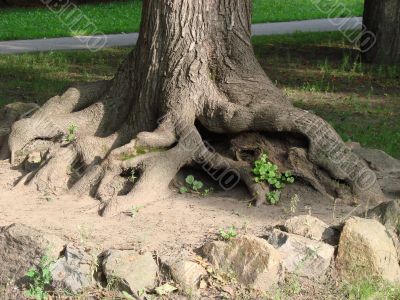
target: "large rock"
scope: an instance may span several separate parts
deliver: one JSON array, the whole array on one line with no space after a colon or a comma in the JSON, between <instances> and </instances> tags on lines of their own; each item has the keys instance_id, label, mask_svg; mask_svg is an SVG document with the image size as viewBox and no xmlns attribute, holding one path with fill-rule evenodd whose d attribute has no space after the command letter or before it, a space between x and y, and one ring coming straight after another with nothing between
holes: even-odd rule
<instances>
[{"instance_id":1,"label":"large rock","mask_svg":"<svg viewBox=\"0 0 400 300\"><path fill-rule=\"evenodd\" d=\"M196 262L188 260L179 260L174 262L170 267L171 274L173 279L177 283L186 291L192 293L196 291L199 287L199 284L202 278L204 278L207 274L206 270Z\"/></svg>"},{"instance_id":2,"label":"large rock","mask_svg":"<svg viewBox=\"0 0 400 300\"><path fill-rule=\"evenodd\" d=\"M104 273L108 282L116 285L116 287L123 291L140 292L146 289L154 288L156 277L157 277L158 267L149 251L141 255L132 250L110 250L106 252L102 265Z\"/></svg>"},{"instance_id":3,"label":"large rock","mask_svg":"<svg viewBox=\"0 0 400 300\"><path fill-rule=\"evenodd\" d=\"M86 288L94 286L96 283L93 277L96 270L97 256L87 253L83 248L79 248L68 244L64 252L64 256L58 259L52 267L51 270L53 281L53 285L57 287L64 288L75 293L80 291Z\"/></svg>"},{"instance_id":4,"label":"large rock","mask_svg":"<svg viewBox=\"0 0 400 300\"><path fill-rule=\"evenodd\" d=\"M254 236L247 235L241 237L235 238L227 242L217 241L211 242L203 246L201 250L205 258L217 268L226 271L233 271L237 278L241 283L262 291L266 291L280 282L284 276L284 269L281 256L278 251L263 239L258 238Z\"/></svg>"},{"instance_id":5,"label":"large rock","mask_svg":"<svg viewBox=\"0 0 400 300\"><path fill-rule=\"evenodd\" d=\"M45 256L55 260L58 258L66 243L56 236L50 235L21 224L12 224L12 225L0 228L0 284L5 284L11 281L20 281L24 278L27 271L32 267L38 267L41 259Z\"/></svg>"},{"instance_id":6,"label":"large rock","mask_svg":"<svg viewBox=\"0 0 400 300\"><path fill-rule=\"evenodd\" d=\"M353 150L357 155L364 159L375 173L377 177L378 182L382 189L385 194L390 197L397 198L400 194L400 161L392 157L384 152L380 150L374 149L358 148Z\"/></svg>"},{"instance_id":7,"label":"large rock","mask_svg":"<svg viewBox=\"0 0 400 300\"><path fill-rule=\"evenodd\" d=\"M393 230L397 230L400 226L400 200L395 200L391 201L382 203L375 207L367 211L366 214L363 214L366 218L375 219L382 223L388 229Z\"/></svg>"},{"instance_id":8,"label":"large rock","mask_svg":"<svg viewBox=\"0 0 400 300\"><path fill-rule=\"evenodd\" d=\"M378 276L388 281L397 282L400 278L400 268L398 264L398 260L395 247L392 240L387 233L385 228L382 224L375 220L356 217L352 217L346 222L341 235L336 263L339 273L345 278L350 279L365 278L369 278Z\"/></svg>"},{"instance_id":9,"label":"large rock","mask_svg":"<svg viewBox=\"0 0 400 300\"><path fill-rule=\"evenodd\" d=\"M381 172L376 172L378 182L381 187L383 192L388 196L392 198L398 198L400 195L400 173L396 174L389 174Z\"/></svg>"},{"instance_id":10,"label":"large rock","mask_svg":"<svg viewBox=\"0 0 400 300\"><path fill-rule=\"evenodd\" d=\"M388 173L400 173L400 161L394 158L382 151L377 149L357 148L352 150L359 156L366 161L373 170Z\"/></svg>"},{"instance_id":11,"label":"large rock","mask_svg":"<svg viewBox=\"0 0 400 300\"><path fill-rule=\"evenodd\" d=\"M325 274L331 263L334 253L334 247L325 243L309 239L302 236L291 234L275 229L268 235L268 242L274 246L279 252L283 258L284 265L289 272L304 276L311 278L319 277Z\"/></svg>"},{"instance_id":12,"label":"large rock","mask_svg":"<svg viewBox=\"0 0 400 300\"><path fill-rule=\"evenodd\" d=\"M298 235L318 241L322 241L326 242L330 244L336 244L338 241L338 235L335 230L330 227L325 223L317 218L309 215L302 215L296 216L286 220L283 226L284 231L289 233Z\"/></svg>"}]
</instances>

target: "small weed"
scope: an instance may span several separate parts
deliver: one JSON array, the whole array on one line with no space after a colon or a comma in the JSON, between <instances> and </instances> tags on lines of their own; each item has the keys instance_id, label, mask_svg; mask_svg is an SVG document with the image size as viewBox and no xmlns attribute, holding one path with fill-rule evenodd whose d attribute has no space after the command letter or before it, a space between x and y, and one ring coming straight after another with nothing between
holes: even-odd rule
<instances>
[{"instance_id":1,"label":"small weed","mask_svg":"<svg viewBox=\"0 0 400 300\"><path fill-rule=\"evenodd\" d=\"M340 69L342 72L345 72L349 71L350 63L350 58L348 54L345 54L343 57L341 64Z\"/></svg>"},{"instance_id":2,"label":"small weed","mask_svg":"<svg viewBox=\"0 0 400 300\"><path fill-rule=\"evenodd\" d=\"M323 79L328 78L331 76L332 71L329 64L328 58L326 57L323 64L320 65L320 69L323 74Z\"/></svg>"},{"instance_id":3,"label":"small weed","mask_svg":"<svg viewBox=\"0 0 400 300\"><path fill-rule=\"evenodd\" d=\"M53 261L47 256L43 256L40 261L39 268L32 268L27 271L26 276L29 277L32 283L30 283L28 291L26 291L26 296L31 298L35 298L37 300L44 300L48 298L48 294L46 291L46 287L51 284L52 278L50 268Z\"/></svg>"},{"instance_id":4,"label":"small weed","mask_svg":"<svg viewBox=\"0 0 400 300\"><path fill-rule=\"evenodd\" d=\"M194 176L190 175L186 177L185 182L189 185L192 190L197 192L198 191L204 186L203 182L196 180L195 180Z\"/></svg>"},{"instance_id":5,"label":"small weed","mask_svg":"<svg viewBox=\"0 0 400 300\"><path fill-rule=\"evenodd\" d=\"M300 277L296 274L290 274L286 279L284 287L284 294L290 297L293 296L300 294L301 290L302 290L301 285L299 278Z\"/></svg>"},{"instance_id":6,"label":"small weed","mask_svg":"<svg viewBox=\"0 0 400 300\"><path fill-rule=\"evenodd\" d=\"M278 166L269 161L267 153L263 153L260 158L254 162L254 167L252 171L254 176L257 183L264 182L268 183L271 187L275 189L274 191L270 191L266 196L266 200L271 204L277 204L280 199L280 190L284 188L286 184L294 182L294 178L290 170L283 173L279 172Z\"/></svg>"},{"instance_id":7,"label":"small weed","mask_svg":"<svg viewBox=\"0 0 400 300\"><path fill-rule=\"evenodd\" d=\"M106 289L112 291L114 291L118 289L119 281L113 274L110 276L108 276L107 281Z\"/></svg>"},{"instance_id":8,"label":"small weed","mask_svg":"<svg viewBox=\"0 0 400 300\"><path fill-rule=\"evenodd\" d=\"M180 187L179 192L182 194L184 194L190 191L189 190L186 186L181 186L183 187Z\"/></svg>"},{"instance_id":9,"label":"small weed","mask_svg":"<svg viewBox=\"0 0 400 300\"><path fill-rule=\"evenodd\" d=\"M65 140L66 142L70 143L76 140L76 136L77 126L72 124L68 127L67 132L67 134L65 138Z\"/></svg>"},{"instance_id":10,"label":"small weed","mask_svg":"<svg viewBox=\"0 0 400 300\"><path fill-rule=\"evenodd\" d=\"M290 200L290 212L291 214L295 214L296 213L299 201L300 200L298 195L296 193Z\"/></svg>"},{"instance_id":11,"label":"small weed","mask_svg":"<svg viewBox=\"0 0 400 300\"><path fill-rule=\"evenodd\" d=\"M131 217L134 218L135 218L138 213L139 213L140 209L144 208L144 206L136 206L132 208L131 211Z\"/></svg>"},{"instance_id":12,"label":"small weed","mask_svg":"<svg viewBox=\"0 0 400 300\"><path fill-rule=\"evenodd\" d=\"M370 278L372 279L367 279L355 281L351 283L344 284L343 289L346 299L355 300L380 299L384 299L391 300L400 299L400 286L389 283L379 279L374 279Z\"/></svg>"},{"instance_id":13,"label":"small weed","mask_svg":"<svg viewBox=\"0 0 400 300\"><path fill-rule=\"evenodd\" d=\"M266 196L269 203L273 205L277 204L279 202L280 198L280 193L282 193L278 190L274 191L268 192Z\"/></svg>"},{"instance_id":14,"label":"small weed","mask_svg":"<svg viewBox=\"0 0 400 300\"><path fill-rule=\"evenodd\" d=\"M235 226L229 226L227 230L221 229L223 228L219 229L219 234L220 238L227 241L233 238L237 237L238 234Z\"/></svg>"},{"instance_id":15,"label":"small weed","mask_svg":"<svg viewBox=\"0 0 400 300\"><path fill-rule=\"evenodd\" d=\"M134 183L136 182L137 177L135 172L136 171L132 169L130 173L129 178L128 177L129 182Z\"/></svg>"},{"instance_id":16,"label":"small weed","mask_svg":"<svg viewBox=\"0 0 400 300\"><path fill-rule=\"evenodd\" d=\"M213 188L204 188L203 190L204 185L202 181L198 180L197 181L193 175L188 175L185 180L186 185L179 188L179 193L184 194L190 192L199 194L202 196L207 196L211 193L213 192Z\"/></svg>"},{"instance_id":17,"label":"small weed","mask_svg":"<svg viewBox=\"0 0 400 300\"><path fill-rule=\"evenodd\" d=\"M290 216L293 216L297 211L298 207L298 203L300 202L299 196L296 194L295 194L291 197L290 201L289 206L284 208L285 215L286 214Z\"/></svg>"},{"instance_id":18,"label":"small weed","mask_svg":"<svg viewBox=\"0 0 400 300\"><path fill-rule=\"evenodd\" d=\"M203 192L201 192L201 194L204 198L205 197L212 193L213 192L213 188L206 188L206 190L205 188Z\"/></svg>"}]
</instances>

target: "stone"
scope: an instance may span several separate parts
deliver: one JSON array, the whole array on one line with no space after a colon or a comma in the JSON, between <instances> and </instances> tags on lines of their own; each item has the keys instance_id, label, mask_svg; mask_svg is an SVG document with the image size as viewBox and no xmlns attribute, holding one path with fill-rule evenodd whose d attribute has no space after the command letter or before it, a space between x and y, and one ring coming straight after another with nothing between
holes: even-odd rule
<instances>
[{"instance_id":1,"label":"stone","mask_svg":"<svg viewBox=\"0 0 400 300\"><path fill-rule=\"evenodd\" d=\"M393 242L386 231L386 229L382 224L375 220L356 217L350 217L345 223L340 239L336 264L339 273L342 277L350 280L366 278L377 277L393 282L398 282L400 278L400 270L396 250Z\"/></svg>"},{"instance_id":2,"label":"stone","mask_svg":"<svg viewBox=\"0 0 400 300\"><path fill-rule=\"evenodd\" d=\"M388 173L400 173L400 161L392 157L381 150L375 149L357 148L352 150L360 157L366 161L373 170Z\"/></svg>"},{"instance_id":3,"label":"stone","mask_svg":"<svg viewBox=\"0 0 400 300\"><path fill-rule=\"evenodd\" d=\"M271 289L284 279L284 270L282 258L278 251L265 240L251 235L245 235L226 242L220 241L216 241L205 244L201 249L203 256L218 269L228 272L233 272L239 282L257 290L266 291Z\"/></svg>"},{"instance_id":4,"label":"stone","mask_svg":"<svg viewBox=\"0 0 400 300\"><path fill-rule=\"evenodd\" d=\"M302 236L291 234L275 229L268 235L268 242L278 250L283 260L284 265L288 272L293 273L310 278L316 278L325 275L329 267L334 256L334 247L325 243L318 241L309 239Z\"/></svg>"},{"instance_id":5,"label":"stone","mask_svg":"<svg viewBox=\"0 0 400 300\"><path fill-rule=\"evenodd\" d=\"M138 254L136 251L130 250L108 250L105 254L102 264L104 273L108 283L113 283L122 291L132 292L136 293L147 289L151 289L155 287L155 283L158 271L158 267L150 252L146 252L142 254Z\"/></svg>"},{"instance_id":6,"label":"stone","mask_svg":"<svg viewBox=\"0 0 400 300\"><path fill-rule=\"evenodd\" d=\"M0 228L0 284L4 285L10 282L22 283L26 281L25 275L28 270L33 267L38 267L41 259L46 256L50 259L57 259L64 248L65 242L56 236L48 234L21 224L14 224Z\"/></svg>"},{"instance_id":7,"label":"stone","mask_svg":"<svg viewBox=\"0 0 400 300\"><path fill-rule=\"evenodd\" d=\"M184 290L192 292L196 291L199 287L200 282L202 278L203 278L207 275L207 271L201 266L197 263L189 260L179 260L170 266L171 275L175 282L182 286Z\"/></svg>"},{"instance_id":8,"label":"stone","mask_svg":"<svg viewBox=\"0 0 400 300\"><path fill-rule=\"evenodd\" d=\"M382 203L375 207L369 210L365 213L360 216L376 220L383 224L386 228L392 230L396 230L400 228L400 200L393 200L391 201Z\"/></svg>"},{"instance_id":9,"label":"stone","mask_svg":"<svg viewBox=\"0 0 400 300\"><path fill-rule=\"evenodd\" d=\"M64 288L74 293L81 291L86 288L95 286L96 282L93 277L96 270L97 259L97 255L91 255L82 248L79 248L72 245L67 245L64 252L64 256L60 258L52 265L51 270L54 286Z\"/></svg>"},{"instance_id":10,"label":"stone","mask_svg":"<svg viewBox=\"0 0 400 300\"><path fill-rule=\"evenodd\" d=\"M323 241L330 244L337 245L338 239L338 234L334 229L330 227L324 222L317 218L310 215L299 215L286 220L282 227L285 231L289 233L298 235L318 241Z\"/></svg>"},{"instance_id":11,"label":"stone","mask_svg":"<svg viewBox=\"0 0 400 300\"><path fill-rule=\"evenodd\" d=\"M396 198L400 197L400 173L394 174L389 174L382 172L374 172L376 173L378 182L382 190L387 196L392 198Z\"/></svg>"},{"instance_id":12,"label":"stone","mask_svg":"<svg viewBox=\"0 0 400 300\"><path fill-rule=\"evenodd\" d=\"M366 161L371 168L375 173L379 184L382 190L387 197L394 198L398 198L400 195L400 161L392 157L384 152L380 150L374 149L359 148L353 150L356 154Z\"/></svg>"}]
</instances>

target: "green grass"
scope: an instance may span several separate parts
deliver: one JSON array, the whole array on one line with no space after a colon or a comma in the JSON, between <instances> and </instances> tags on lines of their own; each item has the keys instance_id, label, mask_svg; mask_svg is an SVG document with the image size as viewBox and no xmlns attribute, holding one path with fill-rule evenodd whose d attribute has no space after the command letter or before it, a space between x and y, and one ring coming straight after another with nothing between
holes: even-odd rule
<instances>
[{"instance_id":1,"label":"green grass","mask_svg":"<svg viewBox=\"0 0 400 300\"><path fill-rule=\"evenodd\" d=\"M62 92L74 82L94 81L98 80L111 79L122 59L130 51L127 48L123 49L114 48L116 49L107 49L97 53L93 53L86 51L57 52L13 55L0 55L0 106L16 101L29 102L35 102L41 104L51 97Z\"/></svg>"},{"instance_id":2,"label":"green grass","mask_svg":"<svg viewBox=\"0 0 400 300\"><path fill-rule=\"evenodd\" d=\"M381 149L400 159L400 87L398 83L400 79L400 67L392 66L378 66L374 67L362 64L359 59L358 54L340 33L334 33L307 33L279 36L255 37L253 41L255 52L262 66L270 77L292 100L296 106L313 111L331 123L344 140L358 141L364 146ZM61 93L75 81L92 81L112 78L119 64L130 50L126 48L111 48L94 53L78 51L13 55L0 55L0 106L16 101L44 103L48 98Z\"/></svg>"},{"instance_id":3,"label":"green grass","mask_svg":"<svg viewBox=\"0 0 400 300\"><path fill-rule=\"evenodd\" d=\"M359 53L346 40L343 35L337 32L332 33L305 33L281 36L257 37L253 39L256 54L267 73L286 93L293 101L296 106L312 111L329 121L345 141L356 141L365 146L382 149L400 159L400 93L400 66L372 66L363 64L360 60Z\"/></svg>"},{"instance_id":4,"label":"green grass","mask_svg":"<svg viewBox=\"0 0 400 300\"><path fill-rule=\"evenodd\" d=\"M341 1L324 0L320 1L321 3L318 7L313 4L319 1L313 0L255 0L253 3L253 23L272 22L315 19L331 17L339 17L362 16L364 0L339 0ZM334 9L339 6L335 3L337 2L344 6L347 10L338 9Z\"/></svg>"},{"instance_id":5,"label":"green grass","mask_svg":"<svg viewBox=\"0 0 400 300\"><path fill-rule=\"evenodd\" d=\"M72 22L66 18L69 12L58 15L48 9L34 8L22 8L0 9L0 40L46 38L90 34L132 32L138 31L140 23L141 9L141 1L135 0L127 0L118 2L80 5L79 9L93 25L85 29L87 21L84 19L70 27L67 24ZM286 21L311 19L328 17L330 12L335 5L335 1L322 1L325 5L322 11L313 4L316 0L254 0L254 8L253 23ZM361 16L363 11L363 0L340 0L348 10L344 13L334 11L334 17L347 16Z\"/></svg>"},{"instance_id":6,"label":"green grass","mask_svg":"<svg viewBox=\"0 0 400 300\"><path fill-rule=\"evenodd\" d=\"M349 284L345 284L344 287L343 292L346 298L350 300L376 300L380 299L389 300L395 300L400 299L400 286L391 284L387 282L380 280L369 280L361 280L357 282Z\"/></svg>"}]
</instances>

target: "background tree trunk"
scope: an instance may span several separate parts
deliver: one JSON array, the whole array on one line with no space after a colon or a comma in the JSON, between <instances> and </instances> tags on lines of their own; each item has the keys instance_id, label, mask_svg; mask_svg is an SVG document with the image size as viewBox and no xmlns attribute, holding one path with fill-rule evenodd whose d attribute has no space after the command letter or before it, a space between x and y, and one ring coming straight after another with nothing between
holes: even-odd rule
<instances>
[{"instance_id":1,"label":"background tree trunk","mask_svg":"<svg viewBox=\"0 0 400 300\"><path fill-rule=\"evenodd\" d=\"M363 21L365 26L366 31L362 39L362 47L364 59L368 62L379 64L400 64L400 0L365 0L364 17ZM371 44L375 39L371 39L371 33L375 35L376 40L376 45Z\"/></svg>"}]
</instances>

